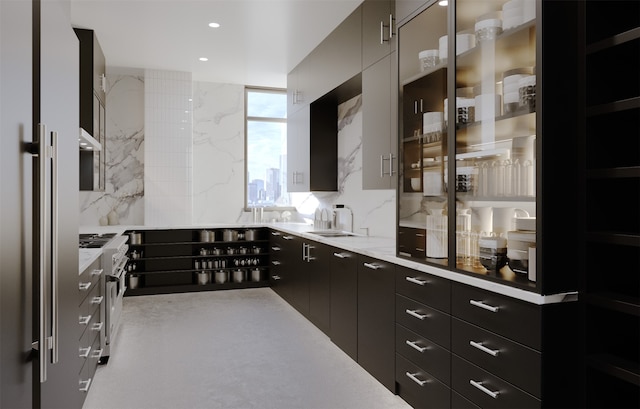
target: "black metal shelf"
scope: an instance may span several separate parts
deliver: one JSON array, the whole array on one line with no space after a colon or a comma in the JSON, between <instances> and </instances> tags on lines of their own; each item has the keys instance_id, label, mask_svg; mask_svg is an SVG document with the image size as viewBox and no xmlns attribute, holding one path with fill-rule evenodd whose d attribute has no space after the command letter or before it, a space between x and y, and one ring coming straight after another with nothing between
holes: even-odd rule
<instances>
[{"instance_id":1,"label":"black metal shelf","mask_svg":"<svg viewBox=\"0 0 640 409\"><path fill-rule=\"evenodd\" d=\"M587 356L587 364L591 367L601 371L621 380L628 382L637 386L640 386L640 366L638 362L629 361L611 354L595 354L593 355Z\"/></svg>"},{"instance_id":2,"label":"black metal shelf","mask_svg":"<svg viewBox=\"0 0 640 409\"><path fill-rule=\"evenodd\" d=\"M222 284L218 284L214 283L201 285L195 284L167 285L163 286L158 285L133 289L128 288L125 293L125 296L136 296L162 294L180 293L206 291L225 290L266 287L270 286L269 280L262 280L257 282L251 281L244 281L240 283L229 282Z\"/></svg>"},{"instance_id":3,"label":"black metal shelf","mask_svg":"<svg viewBox=\"0 0 640 409\"><path fill-rule=\"evenodd\" d=\"M628 314L633 316L640 317L640 299L621 294L610 292L594 293L585 294L585 300L590 305L596 306L610 310Z\"/></svg>"}]
</instances>

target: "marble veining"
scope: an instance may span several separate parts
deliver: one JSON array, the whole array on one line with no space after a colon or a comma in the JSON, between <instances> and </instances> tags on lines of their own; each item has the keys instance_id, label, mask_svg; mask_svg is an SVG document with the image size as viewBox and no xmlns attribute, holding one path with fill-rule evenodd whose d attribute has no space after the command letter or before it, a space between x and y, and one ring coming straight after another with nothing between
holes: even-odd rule
<instances>
[{"instance_id":1,"label":"marble veining","mask_svg":"<svg viewBox=\"0 0 640 409\"><path fill-rule=\"evenodd\" d=\"M106 112L106 180L104 192L80 191L80 225L105 225L109 222L123 224L144 224L144 206L143 202L144 190L144 78L142 70L113 68L107 73Z\"/></svg>"}]
</instances>

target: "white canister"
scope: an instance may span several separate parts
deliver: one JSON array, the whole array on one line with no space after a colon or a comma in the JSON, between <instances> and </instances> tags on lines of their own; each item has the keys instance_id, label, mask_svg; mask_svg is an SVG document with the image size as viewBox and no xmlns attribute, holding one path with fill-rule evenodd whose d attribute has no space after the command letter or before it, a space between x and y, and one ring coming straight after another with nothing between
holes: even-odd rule
<instances>
[{"instance_id":1,"label":"white canister","mask_svg":"<svg viewBox=\"0 0 640 409\"><path fill-rule=\"evenodd\" d=\"M525 210L511 207L493 207L492 216L493 231L498 237L502 236L506 237L507 232L516 230L515 220L516 216L529 217L529 213Z\"/></svg>"},{"instance_id":2,"label":"white canister","mask_svg":"<svg viewBox=\"0 0 640 409\"><path fill-rule=\"evenodd\" d=\"M492 216L493 215L491 207L471 207L471 230L475 232L483 232L487 233L491 232L493 223Z\"/></svg>"},{"instance_id":3,"label":"white canister","mask_svg":"<svg viewBox=\"0 0 640 409\"><path fill-rule=\"evenodd\" d=\"M420 70L421 72L434 67L440 63L439 55L439 50L435 49L430 49L428 50L424 50L419 53Z\"/></svg>"}]
</instances>

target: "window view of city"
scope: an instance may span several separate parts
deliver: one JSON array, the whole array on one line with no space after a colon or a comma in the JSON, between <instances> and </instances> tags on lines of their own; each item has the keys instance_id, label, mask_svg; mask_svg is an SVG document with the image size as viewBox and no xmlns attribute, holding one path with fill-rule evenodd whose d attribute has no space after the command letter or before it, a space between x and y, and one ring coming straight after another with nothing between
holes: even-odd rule
<instances>
[{"instance_id":1,"label":"window view of city","mask_svg":"<svg viewBox=\"0 0 640 409\"><path fill-rule=\"evenodd\" d=\"M290 206L290 201L286 186L287 139L286 112L286 91L282 90L247 88L246 93L246 158L247 170L246 179L247 183L246 192L247 207L267 207Z\"/></svg>"}]
</instances>

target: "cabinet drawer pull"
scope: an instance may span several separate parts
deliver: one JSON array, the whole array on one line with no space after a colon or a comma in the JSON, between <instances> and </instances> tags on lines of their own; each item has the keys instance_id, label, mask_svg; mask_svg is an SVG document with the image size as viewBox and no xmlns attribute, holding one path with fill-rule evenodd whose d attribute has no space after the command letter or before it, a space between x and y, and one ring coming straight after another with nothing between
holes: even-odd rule
<instances>
[{"instance_id":1,"label":"cabinet drawer pull","mask_svg":"<svg viewBox=\"0 0 640 409\"><path fill-rule=\"evenodd\" d=\"M382 267L373 263L363 263L364 266L371 269L376 270L380 269Z\"/></svg>"},{"instance_id":2,"label":"cabinet drawer pull","mask_svg":"<svg viewBox=\"0 0 640 409\"><path fill-rule=\"evenodd\" d=\"M425 235L420 233L416 233L415 236L418 237L425 237Z\"/></svg>"},{"instance_id":3,"label":"cabinet drawer pull","mask_svg":"<svg viewBox=\"0 0 640 409\"><path fill-rule=\"evenodd\" d=\"M273 275L272 278L274 280L281 280L281 277L278 275Z\"/></svg>"},{"instance_id":4,"label":"cabinet drawer pull","mask_svg":"<svg viewBox=\"0 0 640 409\"><path fill-rule=\"evenodd\" d=\"M270 248L274 251L280 251L281 249L281 248L277 246L273 246Z\"/></svg>"},{"instance_id":5,"label":"cabinet drawer pull","mask_svg":"<svg viewBox=\"0 0 640 409\"><path fill-rule=\"evenodd\" d=\"M419 373L413 374L409 372L405 372L406 376L419 385L422 386L428 382L427 380L421 380L416 377L417 374Z\"/></svg>"},{"instance_id":6,"label":"cabinet drawer pull","mask_svg":"<svg viewBox=\"0 0 640 409\"><path fill-rule=\"evenodd\" d=\"M80 316L79 319L79 324L82 325L87 325L91 319L91 315L87 315L89 316Z\"/></svg>"},{"instance_id":7,"label":"cabinet drawer pull","mask_svg":"<svg viewBox=\"0 0 640 409\"><path fill-rule=\"evenodd\" d=\"M470 345L480 350L493 356L497 356L499 352L499 350L493 350L486 347L480 343L475 342L473 341L469 341Z\"/></svg>"},{"instance_id":8,"label":"cabinet drawer pull","mask_svg":"<svg viewBox=\"0 0 640 409\"><path fill-rule=\"evenodd\" d=\"M348 254L346 253L335 253L334 251L333 255L338 258L344 259L348 258Z\"/></svg>"},{"instance_id":9,"label":"cabinet drawer pull","mask_svg":"<svg viewBox=\"0 0 640 409\"><path fill-rule=\"evenodd\" d=\"M415 341L411 341L407 340L404 342L411 347L422 353L429 348L427 347L422 347L418 345L417 344Z\"/></svg>"},{"instance_id":10,"label":"cabinet drawer pull","mask_svg":"<svg viewBox=\"0 0 640 409\"><path fill-rule=\"evenodd\" d=\"M98 323L95 323L91 328L91 330L96 331L101 331L104 325L103 321Z\"/></svg>"},{"instance_id":11,"label":"cabinet drawer pull","mask_svg":"<svg viewBox=\"0 0 640 409\"><path fill-rule=\"evenodd\" d=\"M470 300L470 304L484 309L496 313L494 312L498 312L499 308L483 303L482 301Z\"/></svg>"},{"instance_id":12,"label":"cabinet drawer pull","mask_svg":"<svg viewBox=\"0 0 640 409\"><path fill-rule=\"evenodd\" d=\"M95 276L98 275L98 276L102 274L104 270L102 269L94 269L93 271L92 269L91 275Z\"/></svg>"},{"instance_id":13,"label":"cabinet drawer pull","mask_svg":"<svg viewBox=\"0 0 640 409\"><path fill-rule=\"evenodd\" d=\"M276 231L272 231L271 234L273 236L280 236L281 234L281 233Z\"/></svg>"},{"instance_id":14,"label":"cabinet drawer pull","mask_svg":"<svg viewBox=\"0 0 640 409\"><path fill-rule=\"evenodd\" d=\"M469 380L470 384L488 395L495 399L499 396L499 392L494 392L483 386L483 382L477 382L473 380Z\"/></svg>"},{"instance_id":15,"label":"cabinet drawer pull","mask_svg":"<svg viewBox=\"0 0 640 409\"><path fill-rule=\"evenodd\" d=\"M283 236L281 237L285 240L293 240L293 238L294 237L290 236L286 235L288 236Z\"/></svg>"},{"instance_id":16,"label":"cabinet drawer pull","mask_svg":"<svg viewBox=\"0 0 640 409\"><path fill-rule=\"evenodd\" d=\"M424 252L426 250L422 248L415 248L416 251L420 252Z\"/></svg>"},{"instance_id":17,"label":"cabinet drawer pull","mask_svg":"<svg viewBox=\"0 0 640 409\"><path fill-rule=\"evenodd\" d=\"M90 377L88 380L84 381L79 381L79 391L82 392L88 392L92 380Z\"/></svg>"},{"instance_id":18,"label":"cabinet drawer pull","mask_svg":"<svg viewBox=\"0 0 640 409\"><path fill-rule=\"evenodd\" d=\"M281 264L281 262L277 260L273 260L272 263L273 265L277 266Z\"/></svg>"},{"instance_id":19,"label":"cabinet drawer pull","mask_svg":"<svg viewBox=\"0 0 640 409\"><path fill-rule=\"evenodd\" d=\"M425 280L421 280L417 278L413 277L405 277L406 281L422 286L423 286L429 281Z\"/></svg>"},{"instance_id":20,"label":"cabinet drawer pull","mask_svg":"<svg viewBox=\"0 0 640 409\"><path fill-rule=\"evenodd\" d=\"M79 285L79 290L84 291L88 290L91 286L91 282L86 283L80 282Z\"/></svg>"},{"instance_id":21,"label":"cabinet drawer pull","mask_svg":"<svg viewBox=\"0 0 640 409\"><path fill-rule=\"evenodd\" d=\"M406 309L405 312L410 315L421 320L423 320L429 316L426 314L423 315L418 313L418 310L412 310Z\"/></svg>"},{"instance_id":22,"label":"cabinet drawer pull","mask_svg":"<svg viewBox=\"0 0 640 409\"><path fill-rule=\"evenodd\" d=\"M91 350L91 346L84 348L79 348L79 357L82 358L86 358L88 357Z\"/></svg>"},{"instance_id":23,"label":"cabinet drawer pull","mask_svg":"<svg viewBox=\"0 0 640 409\"><path fill-rule=\"evenodd\" d=\"M95 350L91 356L91 358L96 359L100 359L102 357L103 349L97 349L99 350Z\"/></svg>"},{"instance_id":24,"label":"cabinet drawer pull","mask_svg":"<svg viewBox=\"0 0 640 409\"><path fill-rule=\"evenodd\" d=\"M104 296L95 296L97 297L93 297L90 303L93 304L101 304L104 298Z\"/></svg>"}]
</instances>

